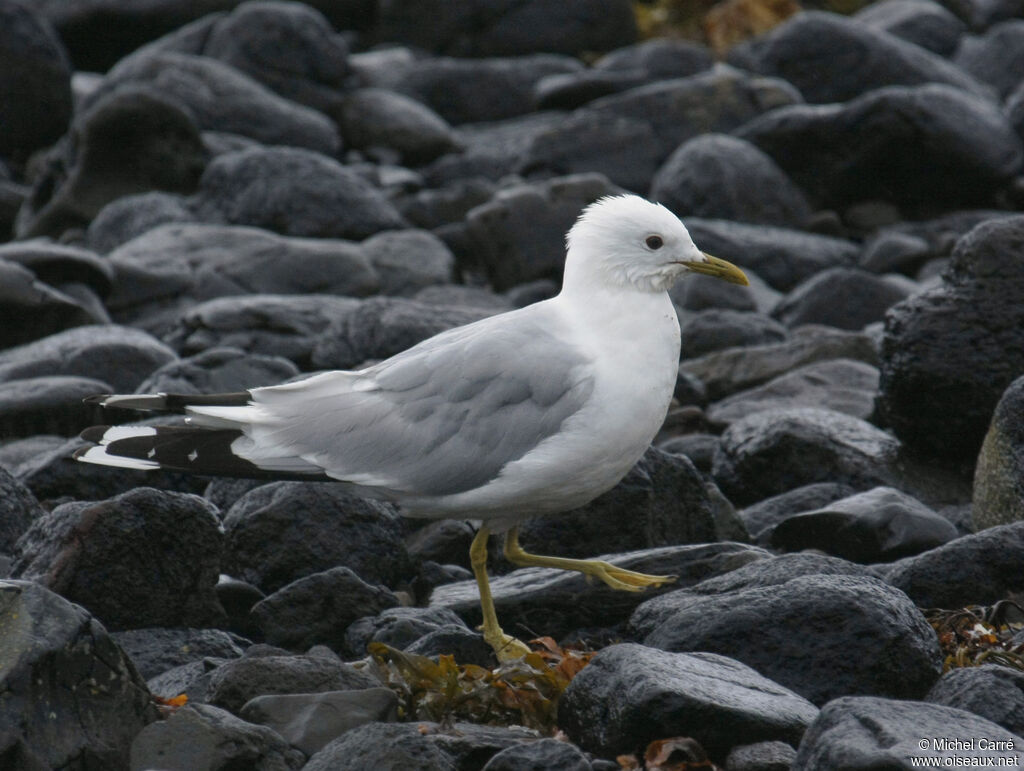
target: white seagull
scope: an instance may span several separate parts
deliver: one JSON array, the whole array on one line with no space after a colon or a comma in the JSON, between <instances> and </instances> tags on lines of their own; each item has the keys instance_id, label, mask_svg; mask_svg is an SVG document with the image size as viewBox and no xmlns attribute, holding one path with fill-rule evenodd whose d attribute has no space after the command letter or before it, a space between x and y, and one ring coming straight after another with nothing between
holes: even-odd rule
<instances>
[{"instance_id":1,"label":"white seagull","mask_svg":"<svg viewBox=\"0 0 1024 771\"><path fill-rule=\"evenodd\" d=\"M554 567L595 576L613 588L634 591L668 582L673 577L645 575L600 561L539 556L525 552L518 543L518 523L533 516L568 511L586 503L615 486L641 457L665 419L676 381L681 331L667 290L686 273L700 273L745 286L748 282L740 268L699 251L681 221L664 207L632 195L606 197L587 207L569 232L562 290L556 297L441 333L362 371L330 371L292 383L220 395L105 395L89 400L107 407L183 412L190 424L184 427L100 426L85 430L83 437L98 444L77 451L77 460L138 470L168 469L210 475L339 481L353 486L361 495L393 501L410 517L473 519L481 523L469 552L481 599L484 637L503 661L528 653L525 644L504 633L498 623L486 573L487 541L490 533L505 533L504 554L515 565Z\"/></svg>"}]
</instances>

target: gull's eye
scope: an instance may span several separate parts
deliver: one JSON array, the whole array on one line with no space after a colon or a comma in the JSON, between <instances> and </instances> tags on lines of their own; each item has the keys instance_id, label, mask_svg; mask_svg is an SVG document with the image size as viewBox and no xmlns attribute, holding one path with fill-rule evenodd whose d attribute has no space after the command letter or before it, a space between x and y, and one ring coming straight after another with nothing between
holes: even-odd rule
<instances>
[{"instance_id":1,"label":"gull's eye","mask_svg":"<svg viewBox=\"0 0 1024 771\"><path fill-rule=\"evenodd\" d=\"M664 245L663 239L659 236L655 235L651 235L646 238L645 242L647 247L653 250L659 249Z\"/></svg>"}]
</instances>

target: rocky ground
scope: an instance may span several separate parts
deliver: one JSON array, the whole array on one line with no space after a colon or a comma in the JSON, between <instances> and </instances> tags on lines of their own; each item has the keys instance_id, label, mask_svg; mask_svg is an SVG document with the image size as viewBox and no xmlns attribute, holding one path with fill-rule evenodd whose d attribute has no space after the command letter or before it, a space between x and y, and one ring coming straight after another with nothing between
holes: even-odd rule
<instances>
[{"instance_id":1,"label":"rocky ground","mask_svg":"<svg viewBox=\"0 0 1024 771\"><path fill-rule=\"evenodd\" d=\"M564 2L311 0L307 3L160 0L0 0L0 576L0 759L2 769L567 769L611 771L665 738L661 768L704 753L726 770L910 768L913 755L1009 762L1024 755L1024 638L1012 600L1024 590L1024 28L1022 0L885 0L848 17L811 9L718 57L698 43L639 38L626 0ZM395 509L329 485L213 480L85 466L69 459L86 425L139 419L134 413L99 414L81 398L109 391L231 391L382 358L446 328L548 297L558 289L565 231L588 201L625 189L662 201L682 216L700 248L743 266L750 289L693 277L673 291L684 334L676 400L656 444L617 488L576 513L529 523L522 542L540 552L608 558L641 571L678 574L675 585L634 596L568 574L492 564L501 623L522 638L549 636L549 661L575 640L600 649L560 697L533 692L527 727L509 725L525 690L491 685L505 716L415 708L392 676L410 661L443 680L448 653L482 684L496 664L479 637L476 586L468 580L468 523L404 521Z\"/></svg>"}]
</instances>

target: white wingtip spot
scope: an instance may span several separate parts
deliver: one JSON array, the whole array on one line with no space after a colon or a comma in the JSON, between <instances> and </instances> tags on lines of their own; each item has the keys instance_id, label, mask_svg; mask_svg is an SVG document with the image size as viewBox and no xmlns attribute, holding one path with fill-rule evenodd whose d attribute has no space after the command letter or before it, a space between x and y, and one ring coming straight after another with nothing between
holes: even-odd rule
<instances>
[{"instance_id":1,"label":"white wingtip spot","mask_svg":"<svg viewBox=\"0 0 1024 771\"><path fill-rule=\"evenodd\" d=\"M106 430L100 440L100 445L106 445L112 442L128 438L147 436L155 436L157 432L155 427L149 427L115 426Z\"/></svg>"},{"instance_id":2,"label":"white wingtip spot","mask_svg":"<svg viewBox=\"0 0 1024 771\"><path fill-rule=\"evenodd\" d=\"M108 454L103 446L96 446L77 456L77 460L88 463L139 470L153 470L159 468L159 464L155 462L123 457Z\"/></svg>"}]
</instances>

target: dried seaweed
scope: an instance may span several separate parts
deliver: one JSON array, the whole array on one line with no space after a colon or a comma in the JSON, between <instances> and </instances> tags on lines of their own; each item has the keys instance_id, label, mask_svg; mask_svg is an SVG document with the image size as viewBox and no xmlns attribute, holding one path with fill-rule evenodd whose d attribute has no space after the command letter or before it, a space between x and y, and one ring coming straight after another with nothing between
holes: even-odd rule
<instances>
[{"instance_id":1,"label":"dried seaweed","mask_svg":"<svg viewBox=\"0 0 1024 771\"><path fill-rule=\"evenodd\" d=\"M369 649L378 677L399 696L399 718L405 720L427 720L449 724L457 720L493 725L523 725L548 735L556 733L558 699L573 678L591 659L595 652L560 647L550 637L530 641L539 648L520 659L504 663L492 670L470 664L457 664L451 655L442 655L436 660L398 650L382 643L370 643Z\"/></svg>"},{"instance_id":2,"label":"dried seaweed","mask_svg":"<svg viewBox=\"0 0 1024 771\"><path fill-rule=\"evenodd\" d=\"M926 617L938 636L939 644L944 655L943 672L958 667L978 666L984 664L997 664L1024 671L1024 642L1014 642L1014 637L1024 628L1024 624L1011 618L1024 618L1024 609L1011 600L1004 600L992 606L969 606L958 610L930 609L924 611Z\"/></svg>"}]
</instances>

